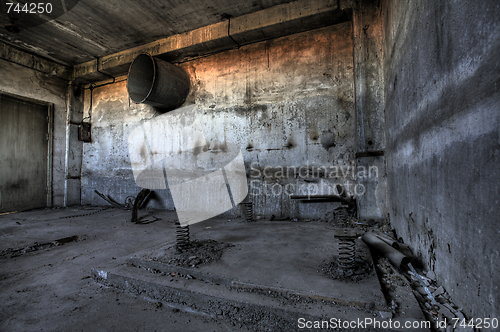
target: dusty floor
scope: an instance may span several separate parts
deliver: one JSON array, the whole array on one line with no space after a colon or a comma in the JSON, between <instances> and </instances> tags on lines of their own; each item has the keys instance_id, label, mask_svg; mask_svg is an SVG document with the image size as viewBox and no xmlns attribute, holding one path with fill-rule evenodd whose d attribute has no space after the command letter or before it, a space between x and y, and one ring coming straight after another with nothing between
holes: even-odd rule
<instances>
[{"instance_id":1,"label":"dusty floor","mask_svg":"<svg viewBox=\"0 0 500 332\"><path fill-rule=\"evenodd\" d=\"M112 260L124 259L138 248L155 247L165 242L165 224L175 219L175 214L164 212L157 215L162 220L146 225L139 225L128 222L130 212L112 209L86 216L60 219L61 217L84 214L95 211L77 208L49 210L36 210L14 214L0 216L0 290L0 331L235 331L234 327L230 327L224 322L158 305L157 301L150 301L98 285L90 277L91 268L105 265ZM11 252L4 252L9 248L20 248L39 243L44 243L74 235L80 236L81 240L45 249L28 252L12 258Z\"/></svg>"},{"instance_id":2,"label":"dusty floor","mask_svg":"<svg viewBox=\"0 0 500 332\"><path fill-rule=\"evenodd\" d=\"M96 207L74 207L76 208L34 210L0 216L0 331L208 331L240 331L255 330L221 318L216 314L209 316L171 308L169 304L152 297L137 296L96 283L91 277L91 269L106 271L127 271L130 258L173 262L174 227L175 213L157 210L149 224L134 224L129 222L130 212L116 209L101 210ZM160 278L167 286L212 295L232 297L231 300L247 302L264 290L269 299L266 305L288 307L311 315L335 313L344 318L369 317L387 309L375 273L357 283L336 283L321 271L321 265L328 261L335 249L332 226L325 223L295 223L282 221L247 223L240 219L215 219L191 226L192 238L202 241L213 240L231 245L223 248L223 257L207 264L200 262L189 267L197 273L220 276L233 281L231 290L205 287L197 280L157 276L149 272L143 278L154 281ZM311 302L298 303L280 295L282 289L290 290L300 295L317 294L326 298L337 299L342 305L332 306ZM354 307L345 304L350 301L355 303ZM259 270L263 265L267 272Z\"/></svg>"}]
</instances>

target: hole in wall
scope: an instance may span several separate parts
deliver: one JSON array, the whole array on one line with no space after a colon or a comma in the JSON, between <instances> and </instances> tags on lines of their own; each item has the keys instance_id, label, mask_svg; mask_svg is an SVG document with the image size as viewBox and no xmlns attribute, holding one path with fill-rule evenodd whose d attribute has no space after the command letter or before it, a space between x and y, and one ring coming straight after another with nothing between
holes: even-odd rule
<instances>
[{"instance_id":1,"label":"hole in wall","mask_svg":"<svg viewBox=\"0 0 500 332\"><path fill-rule=\"evenodd\" d=\"M287 149L291 149L297 145L293 142L294 141L290 139L287 144L286 147Z\"/></svg>"}]
</instances>

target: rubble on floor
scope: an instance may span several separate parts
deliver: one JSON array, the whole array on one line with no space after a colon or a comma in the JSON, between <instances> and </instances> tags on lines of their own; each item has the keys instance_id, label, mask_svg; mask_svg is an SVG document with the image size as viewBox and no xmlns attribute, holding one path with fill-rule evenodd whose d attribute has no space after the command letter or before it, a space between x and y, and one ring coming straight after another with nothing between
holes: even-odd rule
<instances>
[{"instance_id":1,"label":"rubble on floor","mask_svg":"<svg viewBox=\"0 0 500 332\"><path fill-rule=\"evenodd\" d=\"M426 272L425 275L417 272L418 276L410 270L407 277L411 283L415 296L419 302L424 313L428 319L434 322L433 326L437 326L436 331L442 332L465 331L473 332L475 330L469 324L469 319L467 319L461 308L455 305L449 294L446 291L436 280L435 274L431 271ZM430 291L431 295L430 297L425 288L426 288ZM425 287L422 286L420 280L424 283Z\"/></svg>"},{"instance_id":2,"label":"rubble on floor","mask_svg":"<svg viewBox=\"0 0 500 332\"><path fill-rule=\"evenodd\" d=\"M209 240L196 240L190 241L189 247L188 247L181 252L176 252L172 247L168 247L164 250L156 253L155 255L146 257L146 259L150 259L181 267L194 267L209 264L220 259L225 248L233 247L233 244L218 242L217 241L208 239Z\"/></svg>"},{"instance_id":3,"label":"rubble on floor","mask_svg":"<svg viewBox=\"0 0 500 332\"><path fill-rule=\"evenodd\" d=\"M328 277L332 279L343 281L352 282L357 282L363 279L373 272L373 268L370 263L362 259L358 258L354 258L354 267L346 271L338 265L337 259L334 258L328 262L323 263L320 267L321 271Z\"/></svg>"},{"instance_id":4,"label":"rubble on floor","mask_svg":"<svg viewBox=\"0 0 500 332\"><path fill-rule=\"evenodd\" d=\"M79 237L75 235L73 236L67 237L52 241L51 242L41 243L36 242L30 245L17 248L8 248L0 251L0 256L10 256L10 258L14 258L27 253L39 250L47 249L52 247L66 244L70 242L80 241L85 240L86 236L81 236Z\"/></svg>"},{"instance_id":5,"label":"rubble on floor","mask_svg":"<svg viewBox=\"0 0 500 332\"><path fill-rule=\"evenodd\" d=\"M433 332L475 331L472 327L468 326L469 321L459 307L454 304L450 296L445 290L436 280L435 272L429 271L424 274L415 270L411 264L407 267L402 267L401 271L397 271L390 263L386 257L381 257L376 260L376 267L380 277L381 284L389 302L392 304L392 313L395 314L401 309L396 301L397 295L397 289L403 287L411 287L413 293L418 301L419 305L427 320L431 322Z\"/></svg>"}]
</instances>

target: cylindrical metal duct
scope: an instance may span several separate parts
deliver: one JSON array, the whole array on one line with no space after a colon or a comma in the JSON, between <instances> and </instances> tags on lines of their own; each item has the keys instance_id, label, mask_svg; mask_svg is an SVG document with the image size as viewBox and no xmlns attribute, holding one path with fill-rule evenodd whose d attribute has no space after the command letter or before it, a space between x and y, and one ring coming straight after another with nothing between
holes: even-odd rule
<instances>
[{"instance_id":1,"label":"cylindrical metal duct","mask_svg":"<svg viewBox=\"0 0 500 332\"><path fill-rule=\"evenodd\" d=\"M173 110L183 104L189 92L190 84L189 76L184 70L168 62L154 58L148 54L140 54L134 60L129 68L127 86L128 93L133 102L139 103L143 103L167 110Z\"/></svg>"}]
</instances>

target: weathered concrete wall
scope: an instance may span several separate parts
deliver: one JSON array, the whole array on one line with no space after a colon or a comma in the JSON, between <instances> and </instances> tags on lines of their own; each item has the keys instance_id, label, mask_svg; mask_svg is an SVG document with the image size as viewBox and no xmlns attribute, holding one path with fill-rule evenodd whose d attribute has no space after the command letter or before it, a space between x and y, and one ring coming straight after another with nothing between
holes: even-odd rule
<instances>
[{"instance_id":1,"label":"weathered concrete wall","mask_svg":"<svg viewBox=\"0 0 500 332\"><path fill-rule=\"evenodd\" d=\"M406 2L388 0L384 5L386 43L385 48L385 64L388 184L391 220L399 235L413 247L427 268L435 271L439 280L468 314L474 317L500 317L500 292L498 282L500 271L499 216L500 160L499 113L500 97L500 3L495 1L418 1Z\"/></svg>"},{"instance_id":2,"label":"weathered concrete wall","mask_svg":"<svg viewBox=\"0 0 500 332\"><path fill-rule=\"evenodd\" d=\"M91 136L92 142L83 144L82 179L82 204L103 205L108 204L94 193L94 189L110 195L115 199L123 203L128 196L136 196L141 189L136 186L132 173L128 151L128 136L135 126L145 120L150 119L158 114L152 107L142 104L135 104L129 100L126 87L126 81L121 81L109 85L85 90L84 114L85 122L90 122L92 126ZM157 207L174 209L168 199L162 196L157 202Z\"/></svg>"},{"instance_id":3,"label":"weathered concrete wall","mask_svg":"<svg viewBox=\"0 0 500 332\"><path fill-rule=\"evenodd\" d=\"M332 194L335 183L350 184L350 192L354 194L356 179L352 178L355 149L355 126L352 29L350 22L342 24L247 46L180 64L190 74L192 87L185 105L196 104L202 111L201 120L207 140L215 147L234 142L243 152L252 199L257 215L288 216L302 218L321 218L337 204L306 204L291 200L287 193ZM140 122L155 117L155 110L147 106L130 102L126 90L126 82L124 81L86 91L85 111L91 114L93 142L85 145L82 175L82 203L87 204L103 204L102 200L94 194L94 188L123 202L127 196L136 194L140 189L134 184L127 148L127 136ZM157 192L159 199L152 203L156 207L173 208L168 192ZM302 166L302 175L297 174Z\"/></svg>"},{"instance_id":4,"label":"weathered concrete wall","mask_svg":"<svg viewBox=\"0 0 500 332\"><path fill-rule=\"evenodd\" d=\"M80 204L80 179L75 179L69 183L66 182L66 164L67 136L66 130L67 126L67 81L21 66L5 60L0 60L0 91L53 104L54 108L53 156L53 206L59 206L75 204ZM79 167L78 160L81 160L81 146L76 139L72 143L69 150L70 152L68 160L73 163L73 167L75 176L79 176ZM77 97L72 107L76 122L79 113L80 120L83 108L81 97L79 103ZM74 128L71 135L74 136Z\"/></svg>"}]
</instances>

